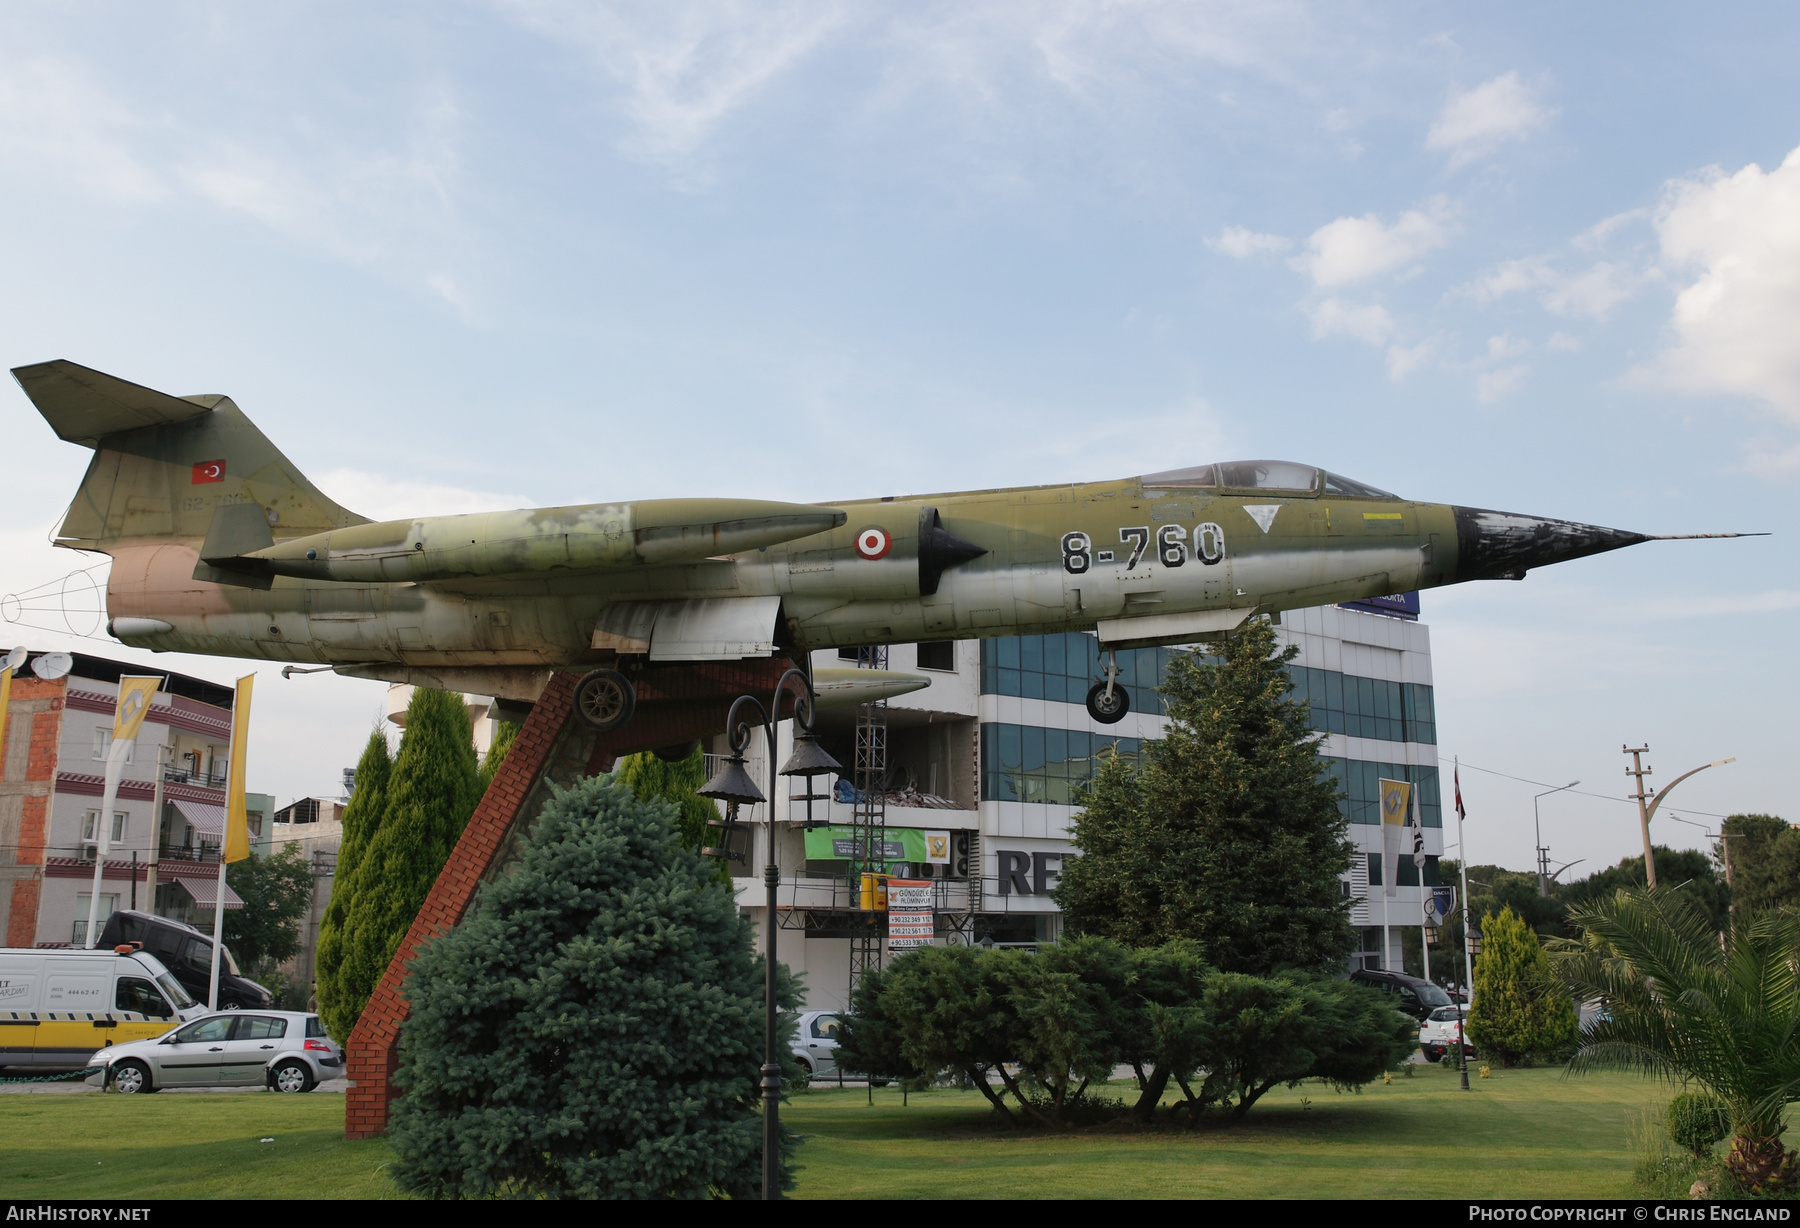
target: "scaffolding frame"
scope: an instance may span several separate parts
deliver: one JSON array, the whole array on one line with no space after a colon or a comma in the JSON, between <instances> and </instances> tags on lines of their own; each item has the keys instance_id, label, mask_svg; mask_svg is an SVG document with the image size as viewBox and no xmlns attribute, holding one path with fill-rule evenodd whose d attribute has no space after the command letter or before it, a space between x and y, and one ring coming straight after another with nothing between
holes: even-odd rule
<instances>
[{"instance_id":1,"label":"scaffolding frame","mask_svg":"<svg viewBox=\"0 0 1800 1228\"><path fill-rule=\"evenodd\" d=\"M852 816L852 856L847 863L849 898L860 904L863 873L885 875L887 869L886 846L885 798L887 782L888 706L885 699L859 705L856 722L853 779L856 792ZM846 1003L851 1002L857 985L864 973L881 968L886 951L887 929L885 910L871 910L867 924L856 928L851 943ZM864 646L857 649L857 668L886 670L889 654L886 646Z\"/></svg>"}]
</instances>

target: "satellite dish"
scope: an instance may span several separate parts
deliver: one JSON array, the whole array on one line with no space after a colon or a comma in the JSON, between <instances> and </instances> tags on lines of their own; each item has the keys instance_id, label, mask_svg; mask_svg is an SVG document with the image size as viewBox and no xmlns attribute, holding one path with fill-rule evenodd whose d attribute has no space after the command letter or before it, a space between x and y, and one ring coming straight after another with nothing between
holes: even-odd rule
<instances>
[{"instance_id":1,"label":"satellite dish","mask_svg":"<svg viewBox=\"0 0 1800 1228\"><path fill-rule=\"evenodd\" d=\"M73 667L73 657L67 652L52 652L39 655L32 663L32 670L41 679L48 681L59 679L67 675Z\"/></svg>"},{"instance_id":2,"label":"satellite dish","mask_svg":"<svg viewBox=\"0 0 1800 1228\"><path fill-rule=\"evenodd\" d=\"M24 665L28 655L27 647L20 646L13 649L7 655L0 667L16 671Z\"/></svg>"}]
</instances>

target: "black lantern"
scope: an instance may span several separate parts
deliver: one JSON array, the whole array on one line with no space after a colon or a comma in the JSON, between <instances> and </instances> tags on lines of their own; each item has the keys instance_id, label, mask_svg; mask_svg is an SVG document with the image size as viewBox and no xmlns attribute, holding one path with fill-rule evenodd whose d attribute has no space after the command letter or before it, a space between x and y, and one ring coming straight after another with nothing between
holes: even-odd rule
<instances>
[{"instance_id":1,"label":"black lantern","mask_svg":"<svg viewBox=\"0 0 1800 1228\"><path fill-rule=\"evenodd\" d=\"M715 818L708 821L709 834L717 828L716 844L700 849L701 855L724 861L747 862L747 851L732 848L745 830L738 821L739 805L760 803L767 800L745 768L745 760L741 754L732 754L704 786L695 792L700 796L727 803L724 819Z\"/></svg>"}]
</instances>

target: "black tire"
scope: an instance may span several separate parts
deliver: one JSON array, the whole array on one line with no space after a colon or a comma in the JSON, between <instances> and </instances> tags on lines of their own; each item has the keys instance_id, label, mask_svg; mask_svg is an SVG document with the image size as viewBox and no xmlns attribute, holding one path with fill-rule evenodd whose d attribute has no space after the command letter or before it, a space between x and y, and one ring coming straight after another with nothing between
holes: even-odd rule
<instances>
[{"instance_id":1,"label":"black tire","mask_svg":"<svg viewBox=\"0 0 1800 1228\"><path fill-rule=\"evenodd\" d=\"M688 759L702 747L699 738L688 742L657 748L652 751L653 755L661 761L672 763L679 763Z\"/></svg>"},{"instance_id":2,"label":"black tire","mask_svg":"<svg viewBox=\"0 0 1800 1228\"><path fill-rule=\"evenodd\" d=\"M146 1064L135 1059L126 1059L113 1066L108 1077L117 1091L123 1094L151 1093L157 1090L152 1079L150 1071Z\"/></svg>"},{"instance_id":3,"label":"black tire","mask_svg":"<svg viewBox=\"0 0 1800 1228\"><path fill-rule=\"evenodd\" d=\"M296 1060L288 1060L282 1062L273 1069L270 1076L269 1086L274 1090L281 1093L304 1093L312 1091L316 1084L311 1071L304 1062Z\"/></svg>"},{"instance_id":4,"label":"black tire","mask_svg":"<svg viewBox=\"0 0 1800 1228\"><path fill-rule=\"evenodd\" d=\"M808 1058L802 1056L796 1055L796 1061L804 1074L809 1080L814 1076L814 1068L811 1062Z\"/></svg>"},{"instance_id":5,"label":"black tire","mask_svg":"<svg viewBox=\"0 0 1800 1228\"><path fill-rule=\"evenodd\" d=\"M577 684L574 695L575 713L585 726L599 732L607 732L621 727L630 722L635 712L635 688L623 673L610 669L597 669L585 675Z\"/></svg>"},{"instance_id":6,"label":"black tire","mask_svg":"<svg viewBox=\"0 0 1800 1228\"><path fill-rule=\"evenodd\" d=\"M1444 1056L1443 1051L1430 1049L1426 1049L1422 1051L1427 1062L1434 1063L1440 1062Z\"/></svg>"},{"instance_id":7,"label":"black tire","mask_svg":"<svg viewBox=\"0 0 1800 1228\"><path fill-rule=\"evenodd\" d=\"M1115 683L1110 702L1106 698L1107 683L1098 681L1089 691L1086 698L1086 707L1091 718L1099 724L1115 724L1122 720L1129 710L1129 697L1124 687Z\"/></svg>"},{"instance_id":8,"label":"black tire","mask_svg":"<svg viewBox=\"0 0 1800 1228\"><path fill-rule=\"evenodd\" d=\"M242 1003L234 999L221 1002L220 1011L239 1011L249 1009Z\"/></svg>"}]
</instances>

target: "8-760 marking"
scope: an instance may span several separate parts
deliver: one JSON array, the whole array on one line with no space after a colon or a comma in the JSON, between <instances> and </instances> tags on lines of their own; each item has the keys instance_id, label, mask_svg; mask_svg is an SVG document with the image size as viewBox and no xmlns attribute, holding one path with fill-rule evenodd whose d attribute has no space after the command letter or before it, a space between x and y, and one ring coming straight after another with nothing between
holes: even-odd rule
<instances>
[{"instance_id":1,"label":"8-760 marking","mask_svg":"<svg viewBox=\"0 0 1800 1228\"><path fill-rule=\"evenodd\" d=\"M1165 567L1180 567L1188 560L1188 530L1180 524L1165 524L1154 532L1158 559ZM1063 568L1069 575L1080 575L1091 569L1094 559L1091 538L1083 531L1069 531L1061 537ZM1224 533L1217 523L1206 522L1197 526L1193 533L1193 552L1203 565L1216 565L1225 558ZM1152 540L1152 532L1149 526L1130 526L1119 529L1119 543L1130 547L1124 566L1126 571L1134 570L1142 560ZM1102 551L1100 561L1111 561L1112 551Z\"/></svg>"}]
</instances>

